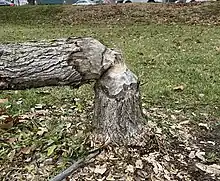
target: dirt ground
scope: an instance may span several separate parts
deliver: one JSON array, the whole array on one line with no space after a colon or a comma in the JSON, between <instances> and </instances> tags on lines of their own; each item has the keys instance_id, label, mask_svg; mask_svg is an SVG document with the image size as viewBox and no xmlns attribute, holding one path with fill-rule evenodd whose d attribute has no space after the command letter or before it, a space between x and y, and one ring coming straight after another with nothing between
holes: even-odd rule
<instances>
[{"instance_id":1,"label":"dirt ground","mask_svg":"<svg viewBox=\"0 0 220 181\"><path fill-rule=\"evenodd\" d=\"M186 116L180 112L179 113L162 110L158 108L145 111L147 117L151 120L149 123L156 134L152 140L150 149L138 148L130 148L126 151L122 148L108 149L104 150L91 164L79 170L70 177L70 180L149 180L176 180L181 181L185 180L196 181L215 181L220 180L220 132L219 120L205 115L204 119L198 122L194 122L190 117ZM161 122L158 124L158 119Z\"/></svg>"}]
</instances>

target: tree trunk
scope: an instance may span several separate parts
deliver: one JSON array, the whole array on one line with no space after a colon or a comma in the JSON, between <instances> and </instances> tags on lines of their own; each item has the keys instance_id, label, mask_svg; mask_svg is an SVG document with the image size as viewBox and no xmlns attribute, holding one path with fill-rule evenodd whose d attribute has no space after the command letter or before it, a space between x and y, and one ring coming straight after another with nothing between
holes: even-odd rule
<instances>
[{"instance_id":1,"label":"tree trunk","mask_svg":"<svg viewBox=\"0 0 220 181\"><path fill-rule=\"evenodd\" d=\"M141 100L139 90L139 83L137 78L126 66L123 62L119 54L116 59L117 59L117 63L106 71L99 80L96 81L95 88L95 109L94 113L95 117L95 123L99 137L105 134L104 139L110 140L117 144L124 145L138 145L142 144L140 136L143 130L142 115L140 100Z\"/></svg>"},{"instance_id":2,"label":"tree trunk","mask_svg":"<svg viewBox=\"0 0 220 181\"><path fill-rule=\"evenodd\" d=\"M127 68L123 61L120 53L106 47L97 40L90 38L70 38L64 39L36 42L32 42L17 44L4 44L0 45L0 90L36 88L46 86L62 86L67 85L74 86L79 86L89 81L95 80L95 99L94 122L96 129L96 134L99 140L105 141L107 140L115 144L124 145L138 145L142 138L141 136L143 123L142 122L142 113L140 100L139 85L137 77Z\"/></svg>"},{"instance_id":3,"label":"tree trunk","mask_svg":"<svg viewBox=\"0 0 220 181\"><path fill-rule=\"evenodd\" d=\"M0 89L24 89L48 86L55 86L68 85L77 86L85 82L99 78L103 71L109 68L113 62L112 51L108 49L98 41L91 38L71 38L67 39L54 40L38 42L31 42L20 44L6 44L0 45Z\"/></svg>"}]
</instances>

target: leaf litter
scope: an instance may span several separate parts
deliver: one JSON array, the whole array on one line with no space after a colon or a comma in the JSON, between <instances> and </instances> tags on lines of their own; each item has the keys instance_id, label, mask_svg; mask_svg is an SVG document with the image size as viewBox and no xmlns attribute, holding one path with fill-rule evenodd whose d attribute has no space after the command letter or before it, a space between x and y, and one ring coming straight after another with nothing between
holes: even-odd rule
<instances>
[{"instance_id":1,"label":"leaf litter","mask_svg":"<svg viewBox=\"0 0 220 181\"><path fill-rule=\"evenodd\" d=\"M202 119L198 124L194 124L192 114L188 115L176 110L168 110L160 108L143 109L148 122L148 126L155 132L155 138L152 138L151 148L135 148L131 147L126 149L122 147L108 147L90 163L84 167L77 170L69 177L69 180L140 180L202 180L220 180L219 172L220 162L218 150L219 148L219 129L209 125L209 129L205 126L200 126L206 124ZM84 155L88 150L92 149L95 145L89 136L91 132L92 106L91 101L89 106L74 110L67 106L61 107L43 107L34 109L30 112L12 119L16 124L7 129L1 129L1 146L0 157L3 164L1 164L2 180L47 180L58 173L69 165L73 161ZM4 123L10 116L5 113L1 117ZM206 156L214 151L212 161L210 162ZM202 133L208 136L203 138L199 136ZM216 135L213 139L212 135L213 130ZM203 119L206 120L208 115Z\"/></svg>"},{"instance_id":2,"label":"leaf litter","mask_svg":"<svg viewBox=\"0 0 220 181\"><path fill-rule=\"evenodd\" d=\"M99 155L86 166L75 171L68 179L73 180L159 180L210 180L220 180L219 172L220 158L220 131L219 118L215 118L207 113L196 114L191 112L188 113L181 109L175 110L158 107L146 109L144 105L143 112L150 128L155 134L150 143L150 147L144 148L136 148L108 147ZM93 102L88 100L83 103L81 99L76 98L74 102L64 104L59 106L55 105L35 104L30 111L20 115L12 116L7 113L8 105L6 109L0 109L0 126L10 122L11 126L1 127L0 131L1 135L0 140L0 156L1 170L0 180L47 180L59 173L80 158L87 154L88 151L97 147L90 136L92 129L92 118ZM197 116L197 121L194 120Z\"/></svg>"},{"instance_id":3,"label":"leaf litter","mask_svg":"<svg viewBox=\"0 0 220 181\"><path fill-rule=\"evenodd\" d=\"M116 148L108 148L104 151L90 164L76 171L69 179L74 181L78 180L151 180L156 181L163 180L219 180L219 168L220 164L219 159L216 159L214 164L211 165L207 162L206 155L209 149L215 150L219 150L219 143L216 148L214 143L211 147L205 147L198 144L197 132L201 132L201 128L198 124L194 125L192 117L180 114L181 112L161 109L157 108L153 110L145 110L145 113L149 120L148 121L151 129L155 130L156 137L161 139L156 139L152 148L127 148L129 149L114 147ZM103 172L98 171L101 167L101 165L104 165ZM158 120L160 120L161 125L158 124ZM94 168L99 168L96 172ZM175 114L175 119L171 119L174 117L173 114ZM174 113L178 112L178 114Z\"/></svg>"}]
</instances>

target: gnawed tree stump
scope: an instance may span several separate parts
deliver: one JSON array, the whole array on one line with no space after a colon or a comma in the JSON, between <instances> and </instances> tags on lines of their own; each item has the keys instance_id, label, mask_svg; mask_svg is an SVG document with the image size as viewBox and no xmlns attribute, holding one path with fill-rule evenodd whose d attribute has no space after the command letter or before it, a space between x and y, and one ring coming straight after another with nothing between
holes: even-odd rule
<instances>
[{"instance_id":1,"label":"gnawed tree stump","mask_svg":"<svg viewBox=\"0 0 220 181\"><path fill-rule=\"evenodd\" d=\"M95 112L94 110L96 124L99 132L101 135L105 135L106 138L117 143L125 145L135 145L140 144L139 134L141 133L142 123L142 115L140 102L139 83L137 78L126 66L122 61L121 57L119 54L117 57L118 63L108 69L96 83L95 86Z\"/></svg>"},{"instance_id":2,"label":"gnawed tree stump","mask_svg":"<svg viewBox=\"0 0 220 181\"><path fill-rule=\"evenodd\" d=\"M96 80L95 89L95 98L94 121L96 128L98 139L105 141L106 140L118 145L140 145L140 141L144 138L141 135L143 131L142 113L141 106L139 88L139 83L137 77L128 69L123 61L121 54L114 50L108 48L95 39L89 38L70 38L66 39L50 40L46 41L11 44L0 44L0 90L19 89L25 89L49 86L60 86L69 85L74 87L79 86L93 80Z\"/></svg>"}]
</instances>

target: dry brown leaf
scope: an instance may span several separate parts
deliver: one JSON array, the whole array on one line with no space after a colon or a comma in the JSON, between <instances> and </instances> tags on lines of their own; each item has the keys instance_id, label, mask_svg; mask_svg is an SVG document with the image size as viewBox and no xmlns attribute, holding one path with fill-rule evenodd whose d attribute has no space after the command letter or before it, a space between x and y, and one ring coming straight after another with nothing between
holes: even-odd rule
<instances>
[{"instance_id":1,"label":"dry brown leaf","mask_svg":"<svg viewBox=\"0 0 220 181\"><path fill-rule=\"evenodd\" d=\"M6 114L6 109L4 108L0 108L0 116L1 116L5 114Z\"/></svg>"},{"instance_id":2,"label":"dry brown leaf","mask_svg":"<svg viewBox=\"0 0 220 181\"><path fill-rule=\"evenodd\" d=\"M0 99L0 104L7 103L8 101L7 97L6 99Z\"/></svg>"},{"instance_id":3,"label":"dry brown leaf","mask_svg":"<svg viewBox=\"0 0 220 181\"><path fill-rule=\"evenodd\" d=\"M111 174L109 174L106 179L108 181L115 181L115 180Z\"/></svg>"},{"instance_id":4,"label":"dry brown leaf","mask_svg":"<svg viewBox=\"0 0 220 181\"><path fill-rule=\"evenodd\" d=\"M207 129L209 129L209 128L208 124L204 123L199 123L198 125L201 127L203 127Z\"/></svg>"},{"instance_id":5,"label":"dry brown leaf","mask_svg":"<svg viewBox=\"0 0 220 181\"><path fill-rule=\"evenodd\" d=\"M19 118L18 122L21 123L26 122L31 118L27 115L23 115L19 116Z\"/></svg>"},{"instance_id":6,"label":"dry brown leaf","mask_svg":"<svg viewBox=\"0 0 220 181\"><path fill-rule=\"evenodd\" d=\"M184 86L182 85L181 85L174 87L173 90L176 91L183 91L184 90Z\"/></svg>"},{"instance_id":7,"label":"dry brown leaf","mask_svg":"<svg viewBox=\"0 0 220 181\"><path fill-rule=\"evenodd\" d=\"M171 115L171 119L176 120L177 119L175 115Z\"/></svg>"},{"instance_id":8,"label":"dry brown leaf","mask_svg":"<svg viewBox=\"0 0 220 181\"><path fill-rule=\"evenodd\" d=\"M183 125L188 124L191 122L188 120L184 121L183 121L179 123L179 125Z\"/></svg>"},{"instance_id":9,"label":"dry brown leaf","mask_svg":"<svg viewBox=\"0 0 220 181\"><path fill-rule=\"evenodd\" d=\"M216 51L220 52L220 47L216 47L218 46L215 47Z\"/></svg>"},{"instance_id":10,"label":"dry brown leaf","mask_svg":"<svg viewBox=\"0 0 220 181\"><path fill-rule=\"evenodd\" d=\"M38 132L37 130L37 135L41 136L45 133L49 131L47 130L49 129L42 127L37 128L40 130Z\"/></svg>"},{"instance_id":11,"label":"dry brown leaf","mask_svg":"<svg viewBox=\"0 0 220 181\"><path fill-rule=\"evenodd\" d=\"M200 163L196 163L196 167L202 170L203 171L207 172L208 173L216 175L220 175L220 165L215 164L211 165L207 165Z\"/></svg>"},{"instance_id":12,"label":"dry brown leaf","mask_svg":"<svg viewBox=\"0 0 220 181\"><path fill-rule=\"evenodd\" d=\"M212 141L207 141L207 143L212 144L214 147L216 144L216 143Z\"/></svg>"},{"instance_id":13,"label":"dry brown leaf","mask_svg":"<svg viewBox=\"0 0 220 181\"><path fill-rule=\"evenodd\" d=\"M164 172L164 176L166 180L170 181L171 180L170 176L170 172L165 169L163 170Z\"/></svg>"},{"instance_id":14,"label":"dry brown leaf","mask_svg":"<svg viewBox=\"0 0 220 181\"><path fill-rule=\"evenodd\" d=\"M191 151L189 155L188 154L189 158L193 159L194 157L195 159L195 151Z\"/></svg>"},{"instance_id":15,"label":"dry brown leaf","mask_svg":"<svg viewBox=\"0 0 220 181\"><path fill-rule=\"evenodd\" d=\"M13 121L9 122L1 124L0 123L0 128L3 129L8 129L12 128L14 124L13 125Z\"/></svg>"},{"instance_id":16,"label":"dry brown leaf","mask_svg":"<svg viewBox=\"0 0 220 181\"><path fill-rule=\"evenodd\" d=\"M5 120L10 116L3 114L5 115L1 115L0 117L0 120Z\"/></svg>"},{"instance_id":17,"label":"dry brown leaf","mask_svg":"<svg viewBox=\"0 0 220 181\"><path fill-rule=\"evenodd\" d=\"M15 138L10 138L6 140L6 142L11 144L15 142L17 139Z\"/></svg>"},{"instance_id":18,"label":"dry brown leaf","mask_svg":"<svg viewBox=\"0 0 220 181\"><path fill-rule=\"evenodd\" d=\"M125 171L126 172L134 173L134 167L132 165L128 165Z\"/></svg>"},{"instance_id":19,"label":"dry brown leaf","mask_svg":"<svg viewBox=\"0 0 220 181\"><path fill-rule=\"evenodd\" d=\"M126 179L126 181L134 181L134 180L131 176L127 176Z\"/></svg>"},{"instance_id":20,"label":"dry brown leaf","mask_svg":"<svg viewBox=\"0 0 220 181\"><path fill-rule=\"evenodd\" d=\"M23 147L25 148L21 148L20 153L25 154L29 154L31 151L31 147Z\"/></svg>"},{"instance_id":21,"label":"dry brown leaf","mask_svg":"<svg viewBox=\"0 0 220 181\"><path fill-rule=\"evenodd\" d=\"M206 160L204 156L205 156L205 152L200 152L200 150L198 150L195 154L196 157L205 162Z\"/></svg>"},{"instance_id":22,"label":"dry brown leaf","mask_svg":"<svg viewBox=\"0 0 220 181\"><path fill-rule=\"evenodd\" d=\"M29 121L24 119L19 119L19 123L23 123Z\"/></svg>"},{"instance_id":23,"label":"dry brown leaf","mask_svg":"<svg viewBox=\"0 0 220 181\"><path fill-rule=\"evenodd\" d=\"M53 158L50 158L46 159L43 163L43 165L51 165L55 162L53 162Z\"/></svg>"},{"instance_id":24,"label":"dry brown leaf","mask_svg":"<svg viewBox=\"0 0 220 181\"><path fill-rule=\"evenodd\" d=\"M142 160L138 159L140 160L136 160L135 165L136 168L141 169L143 168L143 165Z\"/></svg>"},{"instance_id":25,"label":"dry brown leaf","mask_svg":"<svg viewBox=\"0 0 220 181\"><path fill-rule=\"evenodd\" d=\"M41 104L36 104L35 107L35 109L42 109L43 107L43 105Z\"/></svg>"},{"instance_id":26,"label":"dry brown leaf","mask_svg":"<svg viewBox=\"0 0 220 181\"><path fill-rule=\"evenodd\" d=\"M94 170L94 173L100 174L104 174L106 172L107 168L106 169L107 165L105 164L101 166L99 165L98 164Z\"/></svg>"},{"instance_id":27,"label":"dry brown leaf","mask_svg":"<svg viewBox=\"0 0 220 181\"><path fill-rule=\"evenodd\" d=\"M1 125L0 123L0 128L3 129L9 129L13 127L14 123L14 119L10 116L6 116L3 123Z\"/></svg>"},{"instance_id":28,"label":"dry brown leaf","mask_svg":"<svg viewBox=\"0 0 220 181\"><path fill-rule=\"evenodd\" d=\"M12 162L16 152L17 151L13 150L8 154L8 157L10 161L11 162Z\"/></svg>"},{"instance_id":29,"label":"dry brown leaf","mask_svg":"<svg viewBox=\"0 0 220 181\"><path fill-rule=\"evenodd\" d=\"M164 155L164 157L163 157L166 161L170 161L170 156L168 155Z\"/></svg>"}]
</instances>

